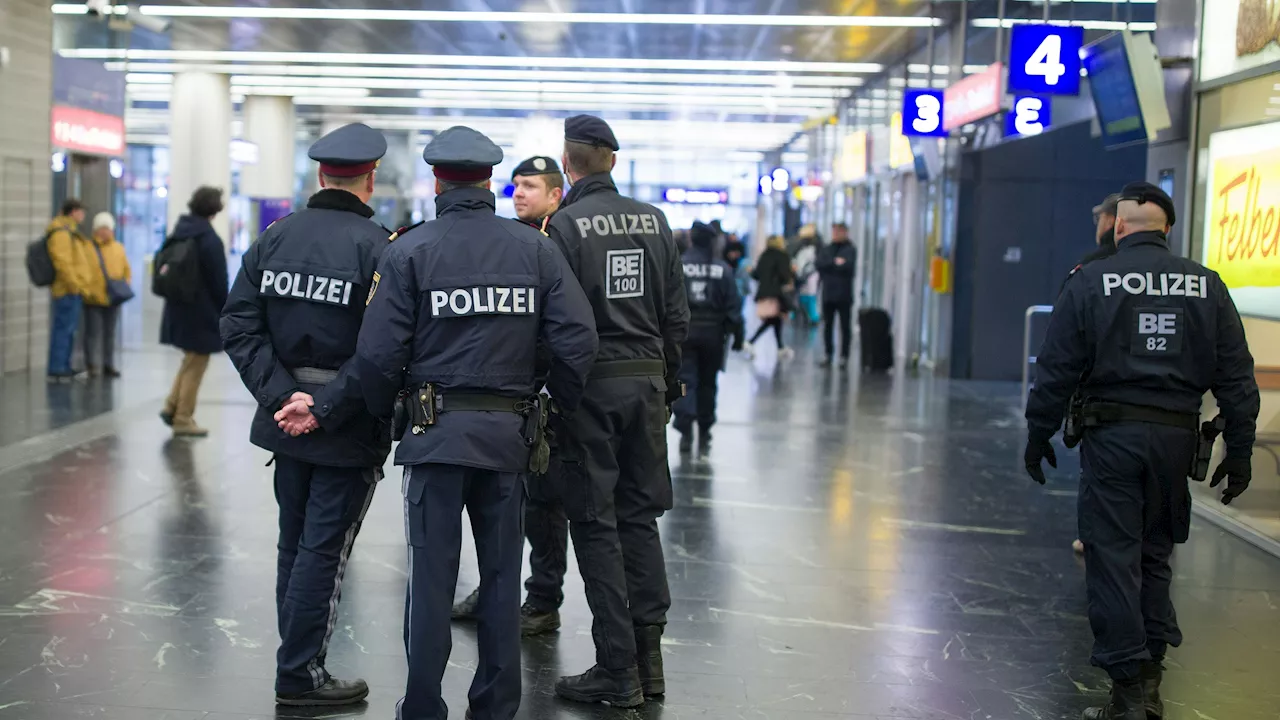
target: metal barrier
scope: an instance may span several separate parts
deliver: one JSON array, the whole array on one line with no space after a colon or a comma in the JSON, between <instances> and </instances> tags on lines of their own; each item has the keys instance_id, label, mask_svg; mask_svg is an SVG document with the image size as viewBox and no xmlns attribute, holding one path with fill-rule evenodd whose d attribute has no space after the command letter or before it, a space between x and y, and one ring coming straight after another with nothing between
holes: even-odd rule
<instances>
[{"instance_id":1,"label":"metal barrier","mask_svg":"<svg viewBox=\"0 0 1280 720\"><path fill-rule=\"evenodd\" d=\"M1048 305L1034 305L1027 308L1024 321L1023 352L1024 361L1022 371L1021 399L1024 410L1029 396L1030 378L1030 366L1036 364L1037 358L1031 354L1031 327L1033 317L1038 314L1051 314L1054 306Z\"/></svg>"}]
</instances>

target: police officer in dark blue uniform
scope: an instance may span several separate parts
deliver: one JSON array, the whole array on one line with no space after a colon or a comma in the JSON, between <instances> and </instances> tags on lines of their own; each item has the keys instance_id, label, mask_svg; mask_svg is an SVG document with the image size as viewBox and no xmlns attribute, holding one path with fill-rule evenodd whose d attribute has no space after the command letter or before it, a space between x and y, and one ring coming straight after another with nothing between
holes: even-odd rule
<instances>
[{"instance_id":1,"label":"police officer in dark blue uniform","mask_svg":"<svg viewBox=\"0 0 1280 720\"><path fill-rule=\"evenodd\" d=\"M1080 537L1085 546L1089 615L1095 638L1092 661L1114 679L1110 703L1084 712L1084 720L1144 720L1164 714L1159 692L1166 649L1183 641L1170 596L1172 573L1169 562L1175 544L1188 540L1191 505L1187 477L1202 480L1209 450L1198 440L1214 436L1213 424L1201 429L1198 419L1204 393L1212 390L1225 426L1226 457L1213 474L1213 488L1226 481L1221 501L1226 505L1246 490L1251 478L1250 462L1260 401L1252 359L1235 305L1219 276L1196 262L1171 254L1166 236L1175 219L1173 202L1160 188L1145 182L1127 185L1118 198L1117 253L1086 264L1070 278L1055 308L1037 363L1037 379L1026 410L1029 434L1025 460L1029 474L1043 485L1042 459L1057 466L1050 440L1060 425L1070 397L1078 386L1084 402L1078 418L1084 429L1079 510Z\"/></svg>"},{"instance_id":2,"label":"police officer in dark blue uniform","mask_svg":"<svg viewBox=\"0 0 1280 720\"><path fill-rule=\"evenodd\" d=\"M734 351L742 350L744 337L743 302L738 290L733 270L723 261L715 257L714 246L718 235L712 227L696 221L690 231L690 246L683 255L686 292L691 314L689 335L684 344L681 379L685 384L687 395L673 403L674 426L681 433L680 452L689 454L693 447L693 426L697 422L699 456L709 456L711 444L711 427L715 424L718 374L724 367L726 338L732 337Z\"/></svg>"},{"instance_id":3,"label":"police officer in dark blue uniform","mask_svg":"<svg viewBox=\"0 0 1280 720\"><path fill-rule=\"evenodd\" d=\"M566 119L563 165L573 184L564 204L548 225L548 234L559 245L594 308L601 349L578 413L568 419L560 434L564 504L592 615L597 664L582 675L563 678L556 685L557 696L580 702L606 702L627 708L643 704L645 696L664 694L660 641L671 601L656 519L673 505L665 432L669 404L679 395L678 371L689 319L682 262L664 214L656 208L620 195L610 175L619 145L610 127L600 118L582 115Z\"/></svg>"},{"instance_id":4,"label":"police officer in dark blue uniform","mask_svg":"<svg viewBox=\"0 0 1280 720\"><path fill-rule=\"evenodd\" d=\"M563 582L567 567L568 522L562 505L550 487L558 480L544 476L533 477L528 484L528 495L524 521L525 533L530 545L530 576L525 583L527 597L521 608L521 635L527 637L556 631L561 625L559 610L563 602ZM512 172L512 181L516 187L513 197L518 220L544 233L551 215L558 209L562 199L564 182L558 163L550 157L534 156L521 162ZM454 620L475 620L479 605L479 588L453 607L452 616ZM545 383L550 359L545 347L540 344L538 354L537 384ZM554 451L549 461L549 472L558 472L559 456Z\"/></svg>"},{"instance_id":5,"label":"police officer in dark blue uniform","mask_svg":"<svg viewBox=\"0 0 1280 720\"><path fill-rule=\"evenodd\" d=\"M325 669L326 653L335 622L344 570L390 447L389 428L367 412L351 363L365 308L363 300L374 281L376 265L387 243L387 231L371 220L374 214L367 204L372 194L377 163L388 147L381 133L357 123L335 130L312 145L309 156L319 162L320 191L309 199L306 208L272 224L246 252L222 316L220 331L227 352L259 405L250 431L250 442L274 453L275 493L279 506L277 609L281 644L277 654L277 702L286 705L339 705L362 701L369 691L364 680L349 682L331 677Z\"/></svg>"},{"instance_id":6,"label":"police officer in dark blue uniform","mask_svg":"<svg viewBox=\"0 0 1280 720\"><path fill-rule=\"evenodd\" d=\"M371 411L386 411L404 389L412 430L402 436L395 463L405 466L403 490L410 557L405 633L409 672L406 694L397 707L400 720L444 720L449 713L441 697L441 682L451 649L450 609L458 571L464 507L471 520L480 565L479 664L469 695L469 711L478 720L510 720L520 704L520 587L524 482L531 469L531 437L539 431L542 402L535 394L535 345L544 342L552 359L546 383L563 413L571 415L578 406L597 345L595 324L587 300L549 239L530 227L495 215L495 197L489 189L492 167L502 161L502 150L482 134L462 126L441 132L423 151L437 178L437 218L407 230L384 254L358 343L359 376Z\"/></svg>"}]
</instances>

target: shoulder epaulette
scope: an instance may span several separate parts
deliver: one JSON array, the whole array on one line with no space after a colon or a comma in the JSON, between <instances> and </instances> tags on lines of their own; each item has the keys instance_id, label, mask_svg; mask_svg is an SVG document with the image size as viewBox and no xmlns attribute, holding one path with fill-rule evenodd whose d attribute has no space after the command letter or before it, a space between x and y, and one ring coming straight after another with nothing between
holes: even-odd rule
<instances>
[{"instance_id":1,"label":"shoulder epaulette","mask_svg":"<svg viewBox=\"0 0 1280 720\"><path fill-rule=\"evenodd\" d=\"M412 225L400 228L389 236L388 242L393 242L399 237L412 230L425 222L423 221Z\"/></svg>"},{"instance_id":2,"label":"shoulder epaulette","mask_svg":"<svg viewBox=\"0 0 1280 720\"><path fill-rule=\"evenodd\" d=\"M272 228L276 224L290 217L290 216L295 213L291 213L276 219L269 224L264 230L264 232Z\"/></svg>"}]
</instances>

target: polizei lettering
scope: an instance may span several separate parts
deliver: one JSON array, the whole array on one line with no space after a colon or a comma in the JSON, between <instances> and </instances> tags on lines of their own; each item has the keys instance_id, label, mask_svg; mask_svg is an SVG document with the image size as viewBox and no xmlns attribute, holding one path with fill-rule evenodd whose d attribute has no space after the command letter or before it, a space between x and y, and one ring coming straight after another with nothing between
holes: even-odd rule
<instances>
[{"instance_id":1,"label":"polizei lettering","mask_svg":"<svg viewBox=\"0 0 1280 720\"><path fill-rule=\"evenodd\" d=\"M575 222L582 238L587 238L592 235L604 236L653 235L658 233L659 224L656 216L652 214L608 214L577 218Z\"/></svg>"},{"instance_id":2,"label":"polizei lettering","mask_svg":"<svg viewBox=\"0 0 1280 720\"><path fill-rule=\"evenodd\" d=\"M291 272L264 270L260 284L260 295L288 298L293 298L342 306L349 306L353 283L324 276Z\"/></svg>"},{"instance_id":3,"label":"polizei lettering","mask_svg":"<svg viewBox=\"0 0 1280 720\"><path fill-rule=\"evenodd\" d=\"M1175 273L1142 273L1132 272L1123 275L1116 273L1104 273L1102 277L1104 295L1110 297L1115 290L1122 289L1130 295L1165 296L1181 296L1207 298L1207 276Z\"/></svg>"},{"instance_id":4,"label":"polizei lettering","mask_svg":"<svg viewBox=\"0 0 1280 720\"><path fill-rule=\"evenodd\" d=\"M683 263L684 273L687 278L698 278L721 279L724 275L724 266L714 264L692 263Z\"/></svg>"},{"instance_id":5,"label":"polizei lettering","mask_svg":"<svg viewBox=\"0 0 1280 720\"><path fill-rule=\"evenodd\" d=\"M477 315L516 315L527 316L535 314L535 287L475 286L450 290L433 290L429 292L431 313L433 317L459 317Z\"/></svg>"}]
</instances>

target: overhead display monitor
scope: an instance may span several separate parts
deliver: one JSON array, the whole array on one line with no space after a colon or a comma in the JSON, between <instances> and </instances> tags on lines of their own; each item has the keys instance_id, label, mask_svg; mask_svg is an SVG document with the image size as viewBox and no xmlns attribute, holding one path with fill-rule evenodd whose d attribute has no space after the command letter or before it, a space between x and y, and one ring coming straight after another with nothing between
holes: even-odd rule
<instances>
[{"instance_id":1,"label":"overhead display monitor","mask_svg":"<svg viewBox=\"0 0 1280 720\"><path fill-rule=\"evenodd\" d=\"M1242 314L1280 320L1280 121L1246 128L1216 132L1211 135L1208 150L1207 191L1203 238L1203 264L1219 273Z\"/></svg>"},{"instance_id":2,"label":"overhead display monitor","mask_svg":"<svg viewBox=\"0 0 1280 720\"><path fill-rule=\"evenodd\" d=\"M1082 27L1036 24L1023 24L1012 27L1009 64L1008 91L1013 92L1065 95L1078 95L1080 86L1080 50L1084 42L1084 31Z\"/></svg>"},{"instance_id":3,"label":"overhead display monitor","mask_svg":"<svg viewBox=\"0 0 1280 720\"><path fill-rule=\"evenodd\" d=\"M1014 99L1012 107L1006 115L1005 137L1021 137L1032 136L1040 134L1050 127L1052 119L1051 102L1049 98L1030 96L1019 96Z\"/></svg>"},{"instance_id":4,"label":"overhead display monitor","mask_svg":"<svg viewBox=\"0 0 1280 720\"><path fill-rule=\"evenodd\" d=\"M908 90L904 92L901 134L905 136L923 136L946 137L949 133L943 126L945 95L943 90L922 90Z\"/></svg>"},{"instance_id":5,"label":"overhead display monitor","mask_svg":"<svg viewBox=\"0 0 1280 720\"><path fill-rule=\"evenodd\" d=\"M1112 34L1086 46L1082 52L1082 60L1088 75L1090 88L1105 146L1110 148L1153 139L1159 131L1172 126L1165 98L1163 75L1158 54L1148 36L1122 32Z\"/></svg>"}]
</instances>

